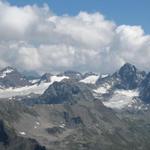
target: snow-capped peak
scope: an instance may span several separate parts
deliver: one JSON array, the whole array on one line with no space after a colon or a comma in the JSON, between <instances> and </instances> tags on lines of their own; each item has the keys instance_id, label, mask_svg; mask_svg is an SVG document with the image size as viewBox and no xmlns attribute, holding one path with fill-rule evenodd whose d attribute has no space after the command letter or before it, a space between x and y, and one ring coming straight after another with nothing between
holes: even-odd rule
<instances>
[{"instance_id":1,"label":"snow-capped peak","mask_svg":"<svg viewBox=\"0 0 150 150\"><path fill-rule=\"evenodd\" d=\"M0 78L5 78L7 74L9 74L14 71L14 69L10 67L6 67L8 68L3 69L0 74Z\"/></svg>"},{"instance_id":2,"label":"snow-capped peak","mask_svg":"<svg viewBox=\"0 0 150 150\"><path fill-rule=\"evenodd\" d=\"M42 82L39 84L30 85L22 87L16 88L10 88L4 89L0 89L0 98L6 98L18 96L22 96L27 95L31 93L38 94L42 94L49 86L55 82L59 82L63 80L64 79L69 79L69 77L65 76L51 76L51 81L49 82Z\"/></svg>"}]
</instances>

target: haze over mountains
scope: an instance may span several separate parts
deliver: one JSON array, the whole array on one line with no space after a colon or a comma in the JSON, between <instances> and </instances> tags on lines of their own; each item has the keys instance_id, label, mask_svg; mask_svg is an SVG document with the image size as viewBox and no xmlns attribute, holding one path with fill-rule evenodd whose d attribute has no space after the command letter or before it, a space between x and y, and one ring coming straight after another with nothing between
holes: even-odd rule
<instances>
[{"instance_id":1,"label":"haze over mountains","mask_svg":"<svg viewBox=\"0 0 150 150\"><path fill-rule=\"evenodd\" d=\"M133 64L126 63L117 71L112 74L101 75L91 72L83 74L76 71L66 71L57 75L46 73L42 76L38 78L36 77L31 79L19 72L15 69L11 67L6 67L0 71L0 133L0 149L9 150L53 150L57 149L74 150L111 150L109 149L116 150L149 150L150 146L149 140L150 136L149 132L150 126L150 106L150 88L149 84L150 80L150 74L139 70Z\"/></svg>"}]
</instances>

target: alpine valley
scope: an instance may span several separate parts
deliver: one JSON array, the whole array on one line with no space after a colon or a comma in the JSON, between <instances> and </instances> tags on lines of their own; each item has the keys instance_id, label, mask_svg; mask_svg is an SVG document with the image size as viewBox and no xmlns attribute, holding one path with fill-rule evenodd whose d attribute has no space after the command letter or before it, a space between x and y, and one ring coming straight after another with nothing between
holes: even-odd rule
<instances>
[{"instance_id":1,"label":"alpine valley","mask_svg":"<svg viewBox=\"0 0 150 150\"><path fill-rule=\"evenodd\" d=\"M134 65L127 63L122 66L122 67L112 74L108 74L104 75L91 72L83 73L69 70L58 74L46 73L42 76L20 72L16 69L11 67L6 67L0 71L0 150L150 150L150 73L137 69Z\"/></svg>"}]
</instances>

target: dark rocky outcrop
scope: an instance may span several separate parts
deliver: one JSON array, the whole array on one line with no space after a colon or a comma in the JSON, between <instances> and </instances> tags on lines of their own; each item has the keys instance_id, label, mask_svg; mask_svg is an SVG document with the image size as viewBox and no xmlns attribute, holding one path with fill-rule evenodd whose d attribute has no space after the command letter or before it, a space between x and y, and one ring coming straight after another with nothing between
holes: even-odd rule
<instances>
[{"instance_id":1,"label":"dark rocky outcrop","mask_svg":"<svg viewBox=\"0 0 150 150\"><path fill-rule=\"evenodd\" d=\"M59 127L53 127L51 128L47 128L46 131L50 134L55 135L60 134L65 130L63 128Z\"/></svg>"},{"instance_id":2,"label":"dark rocky outcrop","mask_svg":"<svg viewBox=\"0 0 150 150\"><path fill-rule=\"evenodd\" d=\"M0 143L4 144L5 145L9 144L9 138L5 130L3 121L1 119L0 122Z\"/></svg>"},{"instance_id":3,"label":"dark rocky outcrop","mask_svg":"<svg viewBox=\"0 0 150 150\"><path fill-rule=\"evenodd\" d=\"M72 103L82 100L93 100L94 98L92 93L88 87L88 86L82 83L71 81L73 80L64 80L60 82L55 82L51 85L49 87L43 94L43 95L40 96L40 100L42 103L55 104L63 103L67 102Z\"/></svg>"},{"instance_id":4,"label":"dark rocky outcrop","mask_svg":"<svg viewBox=\"0 0 150 150\"><path fill-rule=\"evenodd\" d=\"M144 102L149 103L150 103L150 73L148 73L148 74L142 82L140 86L140 97Z\"/></svg>"},{"instance_id":5,"label":"dark rocky outcrop","mask_svg":"<svg viewBox=\"0 0 150 150\"><path fill-rule=\"evenodd\" d=\"M139 86L141 82L144 78L146 74L147 73L138 70L135 66L128 63L125 64L125 65L120 68L119 72L118 72L113 75L120 79L120 83L115 86L118 86L119 88L128 89L134 89L138 87Z\"/></svg>"}]
</instances>

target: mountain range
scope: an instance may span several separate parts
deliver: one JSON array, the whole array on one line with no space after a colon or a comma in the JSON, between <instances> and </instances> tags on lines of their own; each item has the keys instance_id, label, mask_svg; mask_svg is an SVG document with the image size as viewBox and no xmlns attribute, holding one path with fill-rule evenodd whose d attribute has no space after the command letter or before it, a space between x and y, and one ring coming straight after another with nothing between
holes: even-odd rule
<instances>
[{"instance_id":1,"label":"mountain range","mask_svg":"<svg viewBox=\"0 0 150 150\"><path fill-rule=\"evenodd\" d=\"M85 73L84 74L77 71L73 71L69 70L55 75L51 73L46 73L38 78L27 74L20 73L17 69L10 67L6 67L0 71L0 149L5 150L15 150L19 149L26 150L93 150L150 150L150 144L149 140L150 122L150 73L137 69L133 64L126 63L118 70L111 74L104 75L91 72Z\"/></svg>"}]
</instances>

